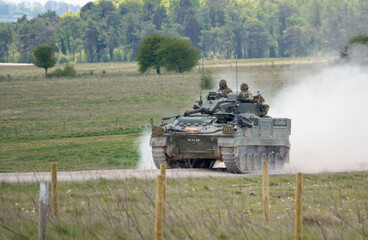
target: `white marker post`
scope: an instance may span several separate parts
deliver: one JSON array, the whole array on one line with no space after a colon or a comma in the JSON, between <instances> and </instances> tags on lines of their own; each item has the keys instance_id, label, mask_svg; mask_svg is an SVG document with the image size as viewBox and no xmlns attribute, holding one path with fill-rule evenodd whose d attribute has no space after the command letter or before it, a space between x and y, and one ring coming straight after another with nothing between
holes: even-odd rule
<instances>
[{"instance_id":1,"label":"white marker post","mask_svg":"<svg viewBox=\"0 0 368 240\"><path fill-rule=\"evenodd\" d=\"M48 183L46 183L42 182L41 184L40 182L40 190L39 209L39 220L38 239L41 240L45 240L46 238L46 231L47 219L48 199L48 191L49 187Z\"/></svg>"}]
</instances>

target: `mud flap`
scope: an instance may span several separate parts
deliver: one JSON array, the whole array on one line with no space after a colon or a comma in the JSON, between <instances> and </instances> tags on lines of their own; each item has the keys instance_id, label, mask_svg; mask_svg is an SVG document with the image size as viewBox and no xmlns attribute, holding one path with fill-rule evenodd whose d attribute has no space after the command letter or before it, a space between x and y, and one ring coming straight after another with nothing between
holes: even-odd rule
<instances>
[{"instance_id":1,"label":"mud flap","mask_svg":"<svg viewBox=\"0 0 368 240\"><path fill-rule=\"evenodd\" d=\"M225 163L224 164L223 160L216 160L216 161L212 167L213 168L226 168Z\"/></svg>"}]
</instances>

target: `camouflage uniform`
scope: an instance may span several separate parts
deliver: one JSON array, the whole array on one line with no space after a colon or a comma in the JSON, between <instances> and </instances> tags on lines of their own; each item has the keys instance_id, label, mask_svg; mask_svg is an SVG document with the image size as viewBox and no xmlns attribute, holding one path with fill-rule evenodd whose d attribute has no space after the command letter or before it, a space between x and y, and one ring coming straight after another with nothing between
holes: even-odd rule
<instances>
[{"instance_id":1,"label":"camouflage uniform","mask_svg":"<svg viewBox=\"0 0 368 240\"><path fill-rule=\"evenodd\" d=\"M244 83L242 84L241 85L241 91L240 95L242 96L243 100L249 101L253 101L253 98L254 100L252 93L247 89L249 89L248 84Z\"/></svg>"},{"instance_id":2,"label":"camouflage uniform","mask_svg":"<svg viewBox=\"0 0 368 240\"><path fill-rule=\"evenodd\" d=\"M227 97L228 94L232 92L232 91L227 85L226 81L223 78L221 81L220 79L218 92L221 92L223 96L223 97Z\"/></svg>"},{"instance_id":3,"label":"camouflage uniform","mask_svg":"<svg viewBox=\"0 0 368 240\"><path fill-rule=\"evenodd\" d=\"M268 106L270 105L264 104L265 100L262 95L258 95L260 96L257 96L257 101L260 105L260 107L261 113L260 111L259 116L263 116L267 114L270 107Z\"/></svg>"}]
</instances>

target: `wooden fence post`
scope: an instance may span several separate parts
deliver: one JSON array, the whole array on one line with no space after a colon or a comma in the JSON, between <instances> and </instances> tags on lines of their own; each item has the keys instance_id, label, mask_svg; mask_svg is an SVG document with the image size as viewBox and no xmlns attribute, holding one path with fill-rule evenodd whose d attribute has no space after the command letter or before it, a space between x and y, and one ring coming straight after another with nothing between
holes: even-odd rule
<instances>
[{"instance_id":1,"label":"wooden fence post","mask_svg":"<svg viewBox=\"0 0 368 240\"><path fill-rule=\"evenodd\" d=\"M160 172L162 177L163 185L163 191L162 189L163 195L163 201L164 201L163 205L163 209L165 209L166 195L166 164L160 164Z\"/></svg>"},{"instance_id":2,"label":"wooden fence post","mask_svg":"<svg viewBox=\"0 0 368 240\"><path fill-rule=\"evenodd\" d=\"M263 200L264 218L264 222L267 224L269 224L270 220L269 203L269 183L268 166L268 162L264 161L263 163L262 161L263 177Z\"/></svg>"},{"instance_id":3,"label":"wooden fence post","mask_svg":"<svg viewBox=\"0 0 368 240\"><path fill-rule=\"evenodd\" d=\"M59 216L58 215L58 201L57 184L57 165L56 163L52 163L51 168L51 189L52 207L52 212L55 217Z\"/></svg>"},{"instance_id":4,"label":"wooden fence post","mask_svg":"<svg viewBox=\"0 0 368 240\"><path fill-rule=\"evenodd\" d=\"M296 178L296 207L295 226L295 238L299 240L303 239L302 238L302 180L302 173L297 173Z\"/></svg>"},{"instance_id":5,"label":"wooden fence post","mask_svg":"<svg viewBox=\"0 0 368 240\"><path fill-rule=\"evenodd\" d=\"M161 175L157 175L156 192L156 210L155 229L155 240L162 240L163 238L163 192L163 176Z\"/></svg>"},{"instance_id":6,"label":"wooden fence post","mask_svg":"<svg viewBox=\"0 0 368 240\"><path fill-rule=\"evenodd\" d=\"M49 189L48 183L46 183L42 182L41 184L40 182L40 190L39 209L39 217L38 236L38 240L45 240L46 238L46 231L47 219L48 199L48 187Z\"/></svg>"}]
</instances>

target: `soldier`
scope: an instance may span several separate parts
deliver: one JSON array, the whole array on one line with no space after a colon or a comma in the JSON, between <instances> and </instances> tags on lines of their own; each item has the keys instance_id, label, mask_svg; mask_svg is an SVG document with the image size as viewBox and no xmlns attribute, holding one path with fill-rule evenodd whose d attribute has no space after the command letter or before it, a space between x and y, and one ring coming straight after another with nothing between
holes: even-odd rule
<instances>
[{"instance_id":1,"label":"soldier","mask_svg":"<svg viewBox=\"0 0 368 240\"><path fill-rule=\"evenodd\" d=\"M221 92L223 96L223 97L227 97L228 94L232 92L232 91L227 85L226 81L223 78L221 81L220 79L218 92Z\"/></svg>"},{"instance_id":2,"label":"soldier","mask_svg":"<svg viewBox=\"0 0 368 240\"><path fill-rule=\"evenodd\" d=\"M244 100L247 101L253 101L254 98L253 97L252 93L248 90L249 88L247 83L242 83L240 87L241 89L240 97Z\"/></svg>"},{"instance_id":3,"label":"soldier","mask_svg":"<svg viewBox=\"0 0 368 240\"><path fill-rule=\"evenodd\" d=\"M264 105L265 101L265 100L261 94L262 93L257 92L257 97L255 98L258 103L260 104L260 108L261 112L260 111L259 116L264 116L268 113L269 107L270 109L269 105L265 104Z\"/></svg>"}]
</instances>

